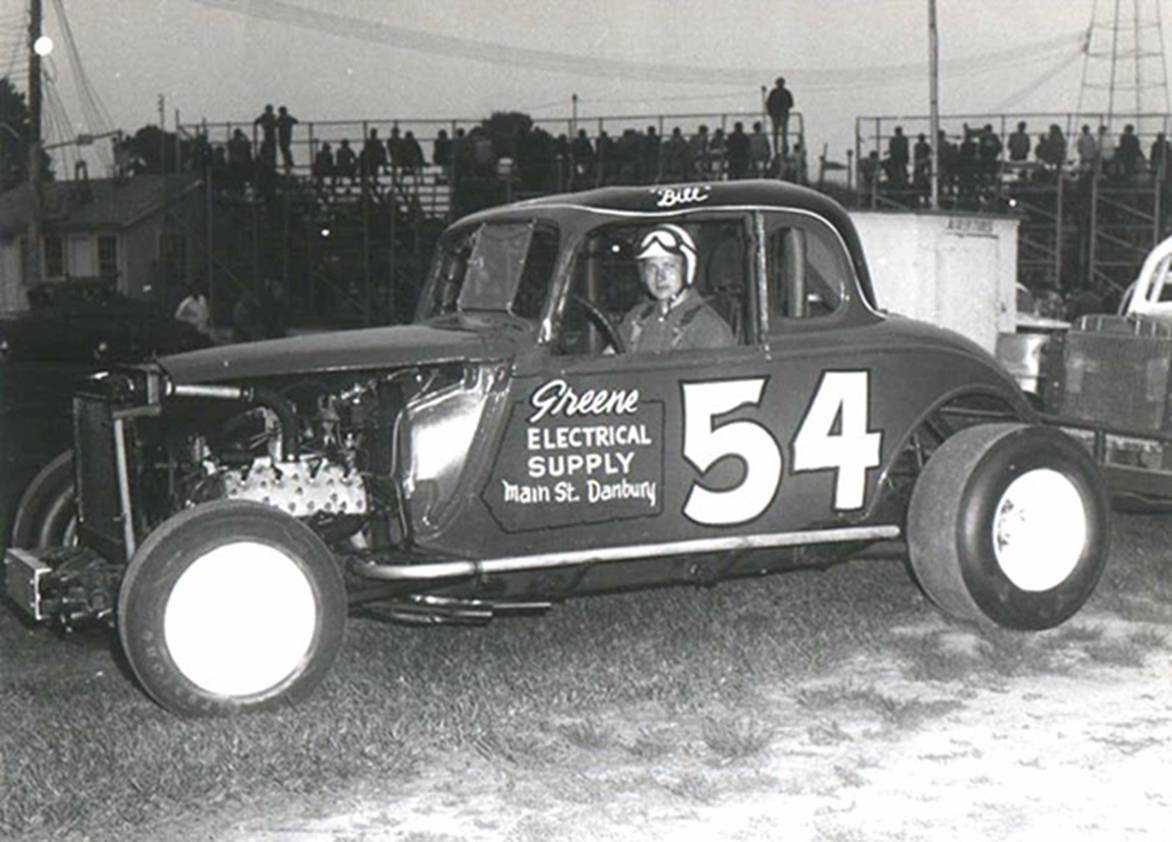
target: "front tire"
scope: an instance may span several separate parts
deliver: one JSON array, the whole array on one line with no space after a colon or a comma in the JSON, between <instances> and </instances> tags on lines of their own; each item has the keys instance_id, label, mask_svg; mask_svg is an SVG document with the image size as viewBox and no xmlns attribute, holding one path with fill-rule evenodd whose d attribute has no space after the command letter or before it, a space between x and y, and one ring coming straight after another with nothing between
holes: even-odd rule
<instances>
[{"instance_id":1,"label":"front tire","mask_svg":"<svg viewBox=\"0 0 1172 842\"><path fill-rule=\"evenodd\" d=\"M342 574L327 547L309 527L266 505L232 500L207 503L179 513L152 532L131 559L118 596L118 629L127 660L146 692L167 710L186 716L231 714L274 707L303 698L324 678L341 648L347 615L347 601Z\"/></svg>"},{"instance_id":2,"label":"front tire","mask_svg":"<svg viewBox=\"0 0 1172 842\"><path fill-rule=\"evenodd\" d=\"M1108 553L1110 502L1098 469L1084 447L1053 428L1017 424L991 424L968 428L947 439L930 459L914 488L909 508L907 532L910 562L923 591L943 612L957 618L1015 629L1036 630L1057 626L1076 612L1090 597L1104 569Z\"/></svg>"}]
</instances>

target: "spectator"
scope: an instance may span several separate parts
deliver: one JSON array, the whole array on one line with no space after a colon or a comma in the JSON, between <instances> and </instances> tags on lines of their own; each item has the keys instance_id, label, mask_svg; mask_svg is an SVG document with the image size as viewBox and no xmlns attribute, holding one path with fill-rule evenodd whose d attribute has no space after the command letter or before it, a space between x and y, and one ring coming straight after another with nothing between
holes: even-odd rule
<instances>
[{"instance_id":1,"label":"spectator","mask_svg":"<svg viewBox=\"0 0 1172 842\"><path fill-rule=\"evenodd\" d=\"M1154 179L1168 180L1169 154L1172 150L1164 132L1160 132L1156 137L1151 146L1149 160Z\"/></svg>"},{"instance_id":2,"label":"spectator","mask_svg":"<svg viewBox=\"0 0 1172 842\"><path fill-rule=\"evenodd\" d=\"M991 185L995 183L997 177L999 160L1003 147L1000 139L994 130L992 124L985 124L978 138L978 154L980 165L980 179L984 184Z\"/></svg>"},{"instance_id":3,"label":"spectator","mask_svg":"<svg viewBox=\"0 0 1172 842\"><path fill-rule=\"evenodd\" d=\"M578 186L591 185L595 182L595 151L585 129L579 129L571 147L571 155L573 163L573 172L574 184Z\"/></svg>"},{"instance_id":4,"label":"spectator","mask_svg":"<svg viewBox=\"0 0 1172 842\"><path fill-rule=\"evenodd\" d=\"M877 187L877 182L880 165L879 154L877 150L871 150L866 158L859 159L859 182L860 188L865 197L872 197Z\"/></svg>"},{"instance_id":5,"label":"spectator","mask_svg":"<svg viewBox=\"0 0 1172 842\"><path fill-rule=\"evenodd\" d=\"M668 180L679 181L686 180L690 169L688 141L684 139L681 129L677 126L673 130L670 136L664 145L663 156L663 166L664 174Z\"/></svg>"},{"instance_id":6,"label":"spectator","mask_svg":"<svg viewBox=\"0 0 1172 842\"><path fill-rule=\"evenodd\" d=\"M645 183L658 183L660 175L660 139L654 126L649 125L640 142L640 179Z\"/></svg>"},{"instance_id":7,"label":"spectator","mask_svg":"<svg viewBox=\"0 0 1172 842\"><path fill-rule=\"evenodd\" d=\"M392 179L392 183L398 183L400 171L405 168L406 158L406 151L399 127L396 122L392 127L390 134L386 141L386 164Z\"/></svg>"},{"instance_id":8,"label":"spectator","mask_svg":"<svg viewBox=\"0 0 1172 842\"><path fill-rule=\"evenodd\" d=\"M794 183L807 184L806 160L804 151L800 142L795 142L792 147L792 154L780 156L779 162L780 178Z\"/></svg>"},{"instance_id":9,"label":"spectator","mask_svg":"<svg viewBox=\"0 0 1172 842\"><path fill-rule=\"evenodd\" d=\"M1091 130L1089 125L1084 124L1082 128L1076 143L1076 148L1079 160L1079 168L1085 172L1091 171L1094 167L1099 150L1097 141Z\"/></svg>"},{"instance_id":10,"label":"spectator","mask_svg":"<svg viewBox=\"0 0 1172 842\"><path fill-rule=\"evenodd\" d=\"M957 158L958 197L960 201L970 205L977 199L977 190L979 169L978 144L976 140L977 131L964 124L962 130L963 134Z\"/></svg>"},{"instance_id":11,"label":"spectator","mask_svg":"<svg viewBox=\"0 0 1172 842\"><path fill-rule=\"evenodd\" d=\"M750 144L749 137L745 134L742 121L736 121L732 132L729 136L726 145L726 150L730 180L742 179L747 177L750 163Z\"/></svg>"},{"instance_id":12,"label":"spectator","mask_svg":"<svg viewBox=\"0 0 1172 842\"><path fill-rule=\"evenodd\" d=\"M1065 162L1067 153L1066 139L1060 127L1056 124L1051 124L1048 134L1039 143L1035 153L1042 162L1057 171L1061 169Z\"/></svg>"},{"instance_id":13,"label":"spectator","mask_svg":"<svg viewBox=\"0 0 1172 842\"><path fill-rule=\"evenodd\" d=\"M451 147L451 162L453 182L471 172L471 153L470 148L464 128L456 128Z\"/></svg>"},{"instance_id":14,"label":"spectator","mask_svg":"<svg viewBox=\"0 0 1172 842\"><path fill-rule=\"evenodd\" d=\"M477 126L472 135L472 148L474 172L481 177L494 177L497 159L492 139L485 130Z\"/></svg>"},{"instance_id":15,"label":"spectator","mask_svg":"<svg viewBox=\"0 0 1172 842\"><path fill-rule=\"evenodd\" d=\"M727 167L726 164L726 138L723 129L718 128L713 131L709 149L713 176L717 179L722 179L725 175Z\"/></svg>"},{"instance_id":16,"label":"spectator","mask_svg":"<svg viewBox=\"0 0 1172 842\"><path fill-rule=\"evenodd\" d=\"M566 134L558 134L554 144L554 156L557 168L557 182L559 190L565 189L570 185L573 172L572 153L572 146Z\"/></svg>"},{"instance_id":17,"label":"spectator","mask_svg":"<svg viewBox=\"0 0 1172 842\"><path fill-rule=\"evenodd\" d=\"M348 140L344 138L335 152L333 171L334 176L333 181L335 185L339 177L350 179L351 185L355 182L357 175L357 158Z\"/></svg>"},{"instance_id":18,"label":"spectator","mask_svg":"<svg viewBox=\"0 0 1172 842\"><path fill-rule=\"evenodd\" d=\"M889 139L888 152L887 177L890 183L896 187L907 186L907 168L909 160L909 154L908 139L903 133L902 127L896 125L893 136Z\"/></svg>"},{"instance_id":19,"label":"spectator","mask_svg":"<svg viewBox=\"0 0 1172 842\"><path fill-rule=\"evenodd\" d=\"M711 159L709 147L710 139L707 124L700 124L697 131L689 141L689 154L694 174L701 179L707 179L711 177Z\"/></svg>"},{"instance_id":20,"label":"spectator","mask_svg":"<svg viewBox=\"0 0 1172 842\"><path fill-rule=\"evenodd\" d=\"M411 176L417 186L425 163L423 151L412 130L407 130L404 134L402 141L403 172Z\"/></svg>"},{"instance_id":21,"label":"spectator","mask_svg":"<svg viewBox=\"0 0 1172 842\"><path fill-rule=\"evenodd\" d=\"M775 86L770 92L766 101L766 109L772 121L774 154L788 154L788 125L789 115L795 104L792 92L785 87L785 80L782 76L775 79Z\"/></svg>"},{"instance_id":22,"label":"spectator","mask_svg":"<svg viewBox=\"0 0 1172 842\"><path fill-rule=\"evenodd\" d=\"M618 181L622 184L631 184L638 183L640 176L641 142L640 135L632 128L627 128L623 132L617 145L617 155L619 163Z\"/></svg>"},{"instance_id":23,"label":"spectator","mask_svg":"<svg viewBox=\"0 0 1172 842\"><path fill-rule=\"evenodd\" d=\"M227 147L227 153L229 173L229 187L238 192L242 191L250 180L252 175L253 164L251 143L241 129L237 128L228 142Z\"/></svg>"},{"instance_id":24,"label":"spectator","mask_svg":"<svg viewBox=\"0 0 1172 842\"><path fill-rule=\"evenodd\" d=\"M386 164L386 152L379 137L377 128L371 128L359 156L359 166L363 184L378 185L378 174Z\"/></svg>"},{"instance_id":25,"label":"spectator","mask_svg":"<svg viewBox=\"0 0 1172 842\"><path fill-rule=\"evenodd\" d=\"M289 113L285 105L278 107L278 112L275 122L277 133L278 142L285 170L289 171L294 166L291 148L293 126L300 121Z\"/></svg>"},{"instance_id":26,"label":"spectator","mask_svg":"<svg viewBox=\"0 0 1172 842\"><path fill-rule=\"evenodd\" d=\"M1116 159L1117 146L1106 125L1101 125L1099 129L1098 147L1101 172L1109 177L1113 177L1116 172Z\"/></svg>"},{"instance_id":27,"label":"spectator","mask_svg":"<svg viewBox=\"0 0 1172 842\"><path fill-rule=\"evenodd\" d=\"M931 145L927 142L925 133L919 133L913 149L913 186L925 201L931 192L931 182L932 154Z\"/></svg>"},{"instance_id":28,"label":"spectator","mask_svg":"<svg viewBox=\"0 0 1172 842\"><path fill-rule=\"evenodd\" d=\"M312 168L312 174L316 185L318 189L322 188L325 182L326 178L332 178L334 174L334 163L332 150L330 144L327 142L322 144L315 156Z\"/></svg>"},{"instance_id":29,"label":"spectator","mask_svg":"<svg viewBox=\"0 0 1172 842\"><path fill-rule=\"evenodd\" d=\"M210 311L204 286L199 280L188 285L188 294L179 304L174 315L175 320L189 323L201 334L210 337Z\"/></svg>"},{"instance_id":30,"label":"spectator","mask_svg":"<svg viewBox=\"0 0 1172 842\"><path fill-rule=\"evenodd\" d=\"M941 193L955 193L957 185L958 151L956 146L948 140L945 130L939 129L937 138L939 165L939 185Z\"/></svg>"},{"instance_id":31,"label":"spectator","mask_svg":"<svg viewBox=\"0 0 1172 842\"><path fill-rule=\"evenodd\" d=\"M753 123L753 131L749 138L749 150L750 166L752 173L755 177L763 177L767 175L772 154L769 138L764 134L762 122L758 121Z\"/></svg>"},{"instance_id":32,"label":"spectator","mask_svg":"<svg viewBox=\"0 0 1172 842\"><path fill-rule=\"evenodd\" d=\"M442 169L445 179L450 178L450 169L452 158L452 144L446 129L440 129L433 143L433 163Z\"/></svg>"},{"instance_id":33,"label":"spectator","mask_svg":"<svg viewBox=\"0 0 1172 842\"><path fill-rule=\"evenodd\" d=\"M1027 123L1023 121L1018 123L1016 131L1009 136L1007 143L1010 162L1023 163L1028 160L1031 142L1027 130Z\"/></svg>"},{"instance_id":34,"label":"spectator","mask_svg":"<svg viewBox=\"0 0 1172 842\"><path fill-rule=\"evenodd\" d=\"M617 177L619 168L616 145L609 135L605 130L600 130L596 144L596 171L600 177L602 184L612 184Z\"/></svg>"},{"instance_id":35,"label":"spectator","mask_svg":"<svg viewBox=\"0 0 1172 842\"><path fill-rule=\"evenodd\" d=\"M1144 159L1138 137L1135 133L1135 128L1133 124L1126 124L1120 138L1117 153L1121 174L1127 178L1131 178L1138 172L1140 162Z\"/></svg>"},{"instance_id":36,"label":"spectator","mask_svg":"<svg viewBox=\"0 0 1172 842\"><path fill-rule=\"evenodd\" d=\"M258 155L258 162L270 168L276 168L276 139L277 117L271 104L266 104L263 111L254 121L254 126L259 126L262 132L262 139Z\"/></svg>"},{"instance_id":37,"label":"spectator","mask_svg":"<svg viewBox=\"0 0 1172 842\"><path fill-rule=\"evenodd\" d=\"M249 342L265 338L265 332L259 305L251 293L243 292L238 299L233 309L232 330L232 341L237 343Z\"/></svg>"}]
</instances>

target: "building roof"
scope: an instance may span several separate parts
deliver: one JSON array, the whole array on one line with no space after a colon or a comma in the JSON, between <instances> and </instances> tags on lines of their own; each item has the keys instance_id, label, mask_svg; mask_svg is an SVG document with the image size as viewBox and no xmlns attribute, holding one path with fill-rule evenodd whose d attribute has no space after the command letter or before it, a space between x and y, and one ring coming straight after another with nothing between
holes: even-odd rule
<instances>
[{"instance_id":1,"label":"building roof","mask_svg":"<svg viewBox=\"0 0 1172 842\"><path fill-rule=\"evenodd\" d=\"M129 227L143 218L164 208L200 187L201 181L194 175L153 175L141 174L122 179L96 179L46 182L42 187L44 220L58 230L115 230ZM10 237L25 232L33 207L31 186L25 183L0 195L0 237Z\"/></svg>"}]
</instances>

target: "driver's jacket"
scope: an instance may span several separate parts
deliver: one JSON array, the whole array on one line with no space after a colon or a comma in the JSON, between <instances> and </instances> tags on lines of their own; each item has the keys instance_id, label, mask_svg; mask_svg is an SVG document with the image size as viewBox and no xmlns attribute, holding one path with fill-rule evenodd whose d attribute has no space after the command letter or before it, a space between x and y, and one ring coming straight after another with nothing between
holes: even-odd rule
<instances>
[{"instance_id":1,"label":"driver's jacket","mask_svg":"<svg viewBox=\"0 0 1172 842\"><path fill-rule=\"evenodd\" d=\"M727 347L735 343L734 336L727 323L693 288L689 289L677 299L666 313L661 313L659 302L654 301L638 304L627 313L619 327L619 333L628 351L651 352Z\"/></svg>"}]
</instances>

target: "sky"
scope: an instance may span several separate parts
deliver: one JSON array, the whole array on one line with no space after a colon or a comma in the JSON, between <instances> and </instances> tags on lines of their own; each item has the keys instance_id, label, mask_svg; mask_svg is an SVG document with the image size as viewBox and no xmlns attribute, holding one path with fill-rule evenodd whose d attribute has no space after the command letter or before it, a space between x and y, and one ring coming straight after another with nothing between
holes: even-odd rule
<instances>
[{"instance_id":1,"label":"sky","mask_svg":"<svg viewBox=\"0 0 1172 842\"><path fill-rule=\"evenodd\" d=\"M581 120L605 115L700 114L752 121L760 115L761 86L784 74L805 120L809 148L841 161L854 145L856 117L863 115L921 115L929 112L927 0L589 0L575 3L510 0L45 0L46 31L57 44L50 67L62 105L76 131L90 131L64 40L58 7L64 9L90 85L116 128L134 129L159 120L158 97L164 96L167 128L173 128L176 108L184 122L250 122L267 103L284 104L303 121L483 117L495 110L521 110L564 127L576 92ZM938 0L941 113L1064 112L1077 108L1084 69L1079 39L1094 19L1107 24L1114 0ZM1139 0L1141 22L1154 22L1158 11L1172 26L1172 0ZM20 76L20 44L0 38L0 61ZM0 25L19 17L28 0L0 0ZM1110 66L1104 59L1086 65L1087 80L1105 85ZM1155 56L1141 67L1147 81L1164 78L1163 63ZM1105 90L1086 90L1084 106L1105 108ZM1141 31L1141 43L1158 55L1155 27ZM1109 47L1106 27L1094 30L1095 48ZM711 124L719 119L689 118L678 121L689 134L702 119ZM1132 20L1132 0L1125 0L1124 24ZM1038 116L1030 131L1046 128Z\"/></svg>"}]
</instances>

